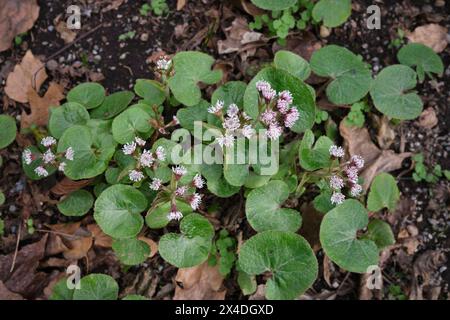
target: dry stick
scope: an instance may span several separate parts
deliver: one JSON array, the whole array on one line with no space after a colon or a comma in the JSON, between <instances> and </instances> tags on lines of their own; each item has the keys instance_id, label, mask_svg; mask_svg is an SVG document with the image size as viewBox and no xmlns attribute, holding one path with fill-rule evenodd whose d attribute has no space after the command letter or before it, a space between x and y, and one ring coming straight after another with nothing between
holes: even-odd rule
<instances>
[{"instance_id":1,"label":"dry stick","mask_svg":"<svg viewBox=\"0 0 450 320\"><path fill-rule=\"evenodd\" d=\"M103 23L101 23L95 27L87 32L83 34L76 39L72 42L66 45L54 53L44 60L44 65L37 69L33 75L32 82L32 86L35 91L36 89L36 77L39 71L44 68L46 63L50 60L59 55L66 50L76 43L82 40L103 26Z\"/></svg>"},{"instance_id":2,"label":"dry stick","mask_svg":"<svg viewBox=\"0 0 450 320\"><path fill-rule=\"evenodd\" d=\"M15 250L11 267L10 272L11 273L13 272L15 265L18 252L19 244L21 235L22 225L23 222L21 221L20 225L19 223L19 228L17 238Z\"/></svg>"}]
</instances>

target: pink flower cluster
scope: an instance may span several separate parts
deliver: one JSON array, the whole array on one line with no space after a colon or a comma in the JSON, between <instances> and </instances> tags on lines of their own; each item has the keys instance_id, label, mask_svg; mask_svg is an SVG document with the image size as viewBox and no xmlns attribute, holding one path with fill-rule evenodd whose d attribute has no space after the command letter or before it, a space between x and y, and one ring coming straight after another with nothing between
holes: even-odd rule
<instances>
[{"instance_id":1,"label":"pink flower cluster","mask_svg":"<svg viewBox=\"0 0 450 320\"><path fill-rule=\"evenodd\" d=\"M225 115L223 111L224 105L223 101L218 100L215 105L208 108L208 112L216 116L221 119L223 128L225 132L216 138L216 142L222 147L229 147L233 146L235 140L235 136L241 135L248 139L249 139L255 134L255 130L252 124L250 123L251 119L245 112L241 112L236 104L229 105Z\"/></svg>"},{"instance_id":2,"label":"pink flower cluster","mask_svg":"<svg viewBox=\"0 0 450 320\"><path fill-rule=\"evenodd\" d=\"M59 171L64 172L66 165L66 161L73 161L75 153L72 147L67 148L67 150L61 154L57 154L54 150L56 147L57 141L53 136L48 136L43 138L40 142L42 146L46 147L48 149L43 153L37 154L33 154L30 149L25 149L22 154L22 158L23 162L27 165L31 165L35 160L41 160L42 163L34 169L35 174L41 177L47 177L49 174L49 169L53 167L54 168L58 168Z\"/></svg>"},{"instance_id":3,"label":"pink flower cluster","mask_svg":"<svg viewBox=\"0 0 450 320\"><path fill-rule=\"evenodd\" d=\"M292 106L293 100L292 94L287 90L282 91L278 94L267 81L261 80L256 83L256 87L260 95L260 105L264 106L264 111L260 115L259 120L265 125L267 130L266 135L269 139L274 140L278 139L282 135L284 128L292 128L299 119L299 113L297 107Z\"/></svg>"},{"instance_id":4,"label":"pink flower cluster","mask_svg":"<svg viewBox=\"0 0 450 320\"><path fill-rule=\"evenodd\" d=\"M344 164L341 171L335 175L331 176L329 183L333 193L330 199L332 203L337 205L342 203L345 199L345 195L340 191L344 188L348 188L349 192L352 197L357 197L361 194L362 190L362 186L358 182L359 177L359 173L364 166L364 160L361 156L357 155L353 155L350 160ZM345 153L342 147L336 146L331 146L329 151L331 156L335 158L340 158L344 157Z\"/></svg>"}]
</instances>

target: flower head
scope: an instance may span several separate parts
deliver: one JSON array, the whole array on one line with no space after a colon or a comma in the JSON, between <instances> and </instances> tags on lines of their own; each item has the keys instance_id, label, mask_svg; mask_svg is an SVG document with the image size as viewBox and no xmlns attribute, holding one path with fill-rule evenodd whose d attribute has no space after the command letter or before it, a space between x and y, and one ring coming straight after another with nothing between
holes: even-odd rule
<instances>
[{"instance_id":1,"label":"flower head","mask_svg":"<svg viewBox=\"0 0 450 320\"><path fill-rule=\"evenodd\" d=\"M285 100L279 99L277 102L277 107L280 112L280 113L285 114L288 112L289 108L289 103Z\"/></svg>"},{"instance_id":2,"label":"flower head","mask_svg":"<svg viewBox=\"0 0 450 320\"><path fill-rule=\"evenodd\" d=\"M139 160L140 164L144 167L149 167L153 164L154 160L153 155L150 150L144 150L141 155Z\"/></svg>"},{"instance_id":3,"label":"flower head","mask_svg":"<svg viewBox=\"0 0 450 320\"><path fill-rule=\"evenodd\" d=\"M336 158L342 158L345 154L345 153L342 147L334 145L332 145L329 150L330 155L331 155Z\"/></svg>"},{"instance_id":4,"label":"flower head","mask_svg":"<svg viewBox=\"0 0 450 320\"><path fill-rule=\"evenodd\" d=\"M50 163L54 161L56 157L50 149L49 149L43 154L42 158L45 164L46 164Z\"/></svg>"},{"instance_id":5,"label":"flower head","mask_svg":"<svg viewBox=\"0 0 450 320\"><path fill-rule=\"evenodd\" d=\"M123 146L122 149L123 153L126 155L130 155L134 153L136 149L136 142L133 141L133 142L128 143Z\"/></svg>"},{"instance_id":6,"label":"flower head","mask_svg":"<svg viewBox=\"0 0 450 320\"><path fill-rule=\"evenodd\" d=\"M339 190L343 188L344 187L344 183L343 179L338 176L334 175L330 178L330 186L332 189Z\"/></svg>"},{"instance_id":7,"label":"flower head","mask_svg":"<svg viewBox=\"0 0 450 320\"><path fill-rule=\"evenodd\" d=\"M230 104L227 110L227 115L230 117L237 116L237 115L239 111L239 109L237 105L233 103L234 104Z\"/></svg>"},{"instance_id":8,"label":"flower head","mask_svg":"<svg viewBox=\"0 0 450 320\"><path fill-rule=\"evenodd\" d=\"M200 174L196 174L193 179L193 185L197 188L199 189L203 188L204 184L204 180L203 180L201 175Z\"/></svg>"},{"instance_id":9,"label":"flower head","mask_svg":"<svg viewBox=\"0 0 450 320\"><path fill-rule=\"evenodd\" d=\"M66 171L65 170L66 164L65 162L61 162L58 167L58 170L62 172Z\"/></svg>"},{"instance_id":10,"label":"flower head","mask_svg":"<svg viewBox=\"0 0 450 320\"><path fill-rule=\"evenodd\" d=\"M40 177L47 177L49 174L47 170L43 167L41 166L39 166L35 168L34 172Z\"/></svg>"},{"instance_id":11,"label":"flower head","mask_svg":"<svg viewBox=\"0 0 450 320\"><path fill-rule=\"evenodd\" d=\"M353 183L357 183L358 181L358 170L357 168L353 166L350 166L346 168L345 171L344 171L347 176L348 180Z\"/></svg>"},{"instance_id":12,"label":"flower head","mask_svg":"<svg viewBox=\"0 0 450 320\"><path fill-rule=\"evenodd\" d=\"M136 170L132 170L130 171L129 172L129 179L134 182L138 182L144 179L144 174L140 171Z\"/></svg>"},{"instance_id":13,"label":"flower head","mask_svg":"<svg viewBox=\"0 0 450 320\"><path fill-rule=\"evenodd\" d=\"M357 197L361 194L362 190L362 186L358 184L354 184L351 188L350 192L353 197Z\"/></svg>"},{"instance_id":14,"label":"flower head","mask_svg":"<svg viewBox=\"0 0 450 320\"><path fill-rule=\"evenodd\" d=\"M179 211L173 210L168 214L167 218L170 220L176 220L178 221L182 219L183 218L183 214Z\"/></svg>"},{"instance_id":15,"label":"flower head","mask_svg":"<svg viewBox=\"0 0 450 320\"><path fill-rule=\"evenodd\" d=\"M213 114L217 114L218 113L222 110L224 106L224 102L220 100L218 100L215 105L208 108L208 112Z\"/></svg>"},{"instance_id":16,"label":"flower head","mask_svg":"<svg viewBox=\"0 0 450 320\"><path fill-rule=\"evenodd\" d=\"M224 134L226 135L222 135L218 137L217 137L215 141L222 147L224 146L227 147L232 147L234 143L234 136L230 134Z\"/></svg>"},{"instance_id":17,"label":"flower head","mask_svg":"<svg viewBox=\"0 0 450 320\"><path fill-rule=\"evenodd\" d=\"M282 100L288 103L288 104L292 104L293 102L293 98L291 92L289 90L285 90L279 93L279 100Z\"/></svg>"},{"instance_id":18,"label":"flower head","mask_svg":"<svg viewBox=\"0 0 450 320\"><path fill-rule=\"evenodd\" d=\"M45 137L41 140L41 144L46 147L49 147L53 145L57 142L55 138L51 136L46 136L48 137Z\"/></svg>"},{"instance_id":19,"label":"flower head","mask_svg":"<svg viewBox=\"0 0 450 320\"><path fill-rule=\"evenodd\" d=\"M172 119L174 120L172 120L175 125L176 125L180 124L179 119L174 115Z\"/></svg>"},{"instance_id":20,"label":"flower head","mask_svg":"<svg viewBox=\"0 0 450 320\"><path fill-rule=\"evenodd\" d=\"M242 129L242 135L248 139L250 139L255 133L255 132L254 128L250 125L245 125Z\"/></svg>"},{"instance_id":21,"label":"flower head","mask_svg":"<svg viewBox=\"0 0 450 320\"><path fill-rule=\"evenodd\" d=\"M176 196L182 197L186 192L187 192L188 188L187 186L179 186L181 187L177 187L177 189L175 191Z\"/></svg>"},{"instance_id":22,"label":"flower head","mask_svg":"<svg viewBox=\"0 0 450 320\"><path fill-rule=\"evenodd\" d=\"M187 169L183 166L180 165L180 166L173 167L172 170L175 175L180 178L186 174L187 173Z\"/></svg>"},{"instance_id":23,"label":"flower head","mask_svg":"<svg viewBox=\"0 0 450 320\"><path fill-rule=\"evenodd\" d=\"M141 138L136 136L135 139L136 144L142 147L146 144L146 141L142 139Z\"/></svg>"},{"instance_id":24,"label":"flower head","mask_svg":"<svg viewBox=\"0 0 450 320\"><path fill-rule=\"evenodd\" d=\"M299 118L299 113L297 108L295 107L292 108L291 107L285 117L285 126L288 128L292 128L295 124Z\"/></svg>"},{"instance_id":25,"label":"flower head","mask_svg":"<svg viewBox=\"0 0 450 320\"><path fill-rule=\"evenodd\" d=\"M32 153L29 149L25 149L22 154L22 158L25 163L25 164L30 165L32 163L33 159Z\"/></svg>"},{"instance_id":26,"label":"flower head","mask_svg":"<svg viewBox=\"0 0 450 320\"><path fill-rule=\"evenodd\" d=\"M261 120L264 124L269 125L272 123L274 123L276 121L276 117L277 115L274 111L270 110L265 110L261 115Z\"/></svg>"},{"instance_id":27,"label":"flower head","mask_svg":"<svg viewBox=\"0 0 450 320\"><path fill-rule=\"evenodd\" d=\"M256 83L256 87L257 89L267 101L269 101L273 99L276 95L276 91L272 89L271 85L267 82L267 81L261 80Z\"/></svg>"},{"instance_id":28,"label":"flower head","mask_svg":"<svg viewBox=\"0 0 450 320\"><path fill-rule=\"evenodd\" d=\"M149 185L150 189L156 191L157 191L161 188L162 182L162 180L157 178L154 178L150 184Z\"/></svg>"},{"instance_id":29,"label":"flower head","mask_svg":"<svg viewBox=\"0 0 450 320\"><path fill-rule=\"evenodd\" d=\"M197 193L195 193L191 196L190 201L190 205L193 210L197 210L198 208L201 203L201 196Z\"/></svg>"},{"instance_id":30,"label":"flower head","mask_svg":"<svg viewBox=\"0 0 450 320\"><path fill-rule=\"evenodd\" d=\"M334 204L338 205L342 203L345 199L345 197L342 193L338 192L334 192L332 195L330 200L332 204Z\"/></svg>"},{"instance_id":31,"label":"flower head","mask_svg":"<svg viewBox=\"0 0 450 320\"><path fill-rule=\"evenodd\" d=\"M173 62L169 59L166 59L166 57L160 57L156 63L156 66L158 70L160 70L167 71L170 67L172 63Z\"/></svg>"},{"instance_id":32,"label":"flower head","mask_svg":"<svg viewBox=\"0 0 450 320\"><path fill-rule=\"evenodd\" d=\"M73 161L74 157L74 153L75 153L72 147L69 147L65 152L65 158L70 161Z\"/></svg>"},{"instance_id":33,"label":"flower head","mask_svg":"<svg viewBox=\"0 0 450 320\"><path fill-rule=\"evenodd\" d=\"M232 131L234 131L240 128L240 121L238 117L236 116L226 117L223 123L223 128Z\"/></svg>"},{"instance_id":34,"label":"flower head","mask_svg":"<svg viewBox=\"0 0 450 320\"><path fill-rule=\"evenodd\" d=\"M353 155L350 160L350 165L355 167L359 170L361 170L364 166L364 160L361 156L357 155Z\"/></svg>"},{"instance_id":35,"label":"flower head","mask_svg":"<svg viewBox=\"0 0 450 320\"><path fill-rule=\"evenodd\" d=\"M283 132L281 127L276 123L273 123L269 125L269 127L266 132L266 136L271 140L275 140L279 138Z\"/></svg>"},{"instance_id":36,"label":"flower head","mask_svg":"<svg viewBox=\"0 0 450 320\"><path fill-rule=\"evenodd\" d=\"M164 147L160 146L158 147L157 148L155 152L156 156L159 161L165 161L166 157L166 155Z\"/></svg>"}]
</instances>

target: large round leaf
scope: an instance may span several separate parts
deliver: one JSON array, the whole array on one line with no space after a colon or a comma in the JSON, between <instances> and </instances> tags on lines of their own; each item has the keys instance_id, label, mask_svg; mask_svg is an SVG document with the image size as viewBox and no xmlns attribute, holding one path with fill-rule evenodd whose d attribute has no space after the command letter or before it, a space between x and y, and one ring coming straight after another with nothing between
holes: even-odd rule
<instances>
[{"instance_id":1,"label":"large round leaf","mask_svg":"<svg viewBox=\"0 0 450 320\"><path fill-rule=\"evenodd\" d=\"M118 296L119 287L117 283L111 276L103 274L91 274L84 277L80 280L80 289L74 290L73 297L74 300L117 300Z\"/></svg>"},{"instance_id":2,"label":"large round leaf","mask_svg":"<svg viewBox=\"0 0 450 320\"><path fill-rule=\"evenodd\" d=\"M394 65L386 68L381 71L374 82L370 93L376 108L382 113L393 118L403 120L408 120L416 118L421 114L423 107L423 103L419 96L414 92L408 92L415 87L417 82L416 77L416 73L410 67L402 65Z\"/></svg>"},{"instance_id":3,"label":"large round leaf","mask_svg":"<svg viewBox=\"0 0 450 320\"><path fill-rule=\"evenodd\" d=\"M17 130L15 119L10 116L6 115L0 115L0 149L2 149L6 147L14 141L16 136Z\"/></svg>"},{"instance_id":4,"label":"large round leaf","mask_svg":"<svg viewBox=\"0 0 450 320\"><path fill-rule=\"evenodd\" d=\"M107 96L99 107L95 109L91 112L91 117L95 119L110 119L112 118L124 110L128 106L135 96L133 92L129 91L120 91Z\"/></svg>"},{"instance_id":5,"label":"large round leaf","mask_svg":"<svg viewBox=\"0 0 450 320\"><path fill-rule=\"evenodd\" d=\"M119 239L113 241L112 247L121 262L126 265L136 265L141 263L145 261L149 256L151 252L149 246L146 242L136 239Z\"/></svg>"},{"instance_id":6,"label":"large round leaf","mask_svg":"<svg viewBox=\"0 0 450 320\"><path fill-rule=\"evenodd\" d=\"M288 72L304 81L310 76L311 70L308 62L300 56L296 54L289 51L281 50L275 54L274 61L276 68L282 69Z\"/></svg>"},{"instance_id":7,"label":"large round leaf","mask_svg":"<svg viewBox=\"0 0 450 320\"><path fill-rule=\"evenodd\" d=\"M177 53L173 59L175 75L168 80L169 86L176 99L183 104L187 106L193 106L199 103L201 98L201 91L197 84L200 82L207 84L213 84L219 81L222 76L222 72L218 70L211 70L211 67L215 59L205 53L190 51Z\"/></svg>"},{"instance_id":8,"label":"large round leaf","mask_svg":"<svg viewBox=\"0 0 450 320\"><path fill-rule=\"evenodd\" d=\"M96 141L96 137L94 137L88 127L79 125L75 125L64 132L58 144L58 152L63 153L70 147L74 150L74 157L73 161L66 161L65 175L74 180L91 178L103 173L106 169L110 160L115 152L115 142L109 137L105 137L100 141Z\"/></svg>"},{"instance_id":9,"label":"large round leaf","mask_svg":"<svg viewBox=\"0 0 450 320\"><path fill-rule=\"evenodd\" d=\"M289 8L293 6L297 3L297 0L252 0L250 1L258 7L263 9L272 11L279 10L283 10Z\"/></svg>"},{"instance_id":10,"label":"large round leaf","mask_svg":"<svg viewBox=\"0 0 450 320\"><path fill-rule=\"evenodd\" d=\"M65 130L75 125L85 125L89 121L90 117L88 112L84 106L78 103L74 102L68 102L59 107L50 109L51 111L48 125L50 132L54 137L59 139L61 137Z\"/></svg>"},{"instance_id":11,"label":"large round leaf","mask_svg":"<svg viewBox=\"0 0 450 320\"><path fill-rule=\"evenodd\" d=\"M434 73L440 75L444 72L444 65L440 57L429 47L419 43L410 43L399 50L397 57L400 63L412 67L416 67L416 71L418 75L419 81L422 82L425 77L425 73Z\"/></svg>"},{"instance_id":12,"label":"large round leaf","mask_svg":"<svg viewBox=\"0 0 450 320\"><path fill-rule=\"evenodd\" d=\"M260 233L247 240L241 247L239 255L239 266L247 273L253 275L261 274L270 271L273 277L267 281L266 288L266 297L269 299L294 299L307 290L314 282L317 277L318 269L318 264L315 255L307 241L302 237L294 233L274 230Z\"/></svg>"},{"instance_id":13,"label":"large round leaf","mask_svg":"<svg viewBox=\"0 0 450 320\"><path fill-rule=\"evenodd\" d=\"M91 83L83 83L70 90L67 95L67 102L75 102L80 104L89 109L95 108L101 105L101 104L105 98L105 90L103 86L97 83Z\"/></svg>"},{"instance_id":14,"label":"large round leaf","mask_svg":"<svg viewBox=\"0 0 450 320\"><path fill-rule=\"evenodd\" d=\"M119 115L113 120L112 127L112 133L115 140L120 143L123 144L133 141L137 134L138 133L148 133L154 129L149 125L150 116L146 112L139 108L130 108L125 111Z\"/></svg>"},{"instance_id":15,"label":"large round leaf","mask_svg":"<svg viewBox=\"0 0 450 320\"><path fill-rule=\"evenodd\" d=\"M93 204L94 199L91 193L86 190L81 189L75 191L71 193L59 203L56 205L61 213L67 216L82 216L86 214L91 208Z\"/></svg>"},{"instance_id":16,"label":"large round leaf","mask_svg":"<svg viewBox=\"0 0 450 320\"><path fill-rule=\"evenodd\" d=\"M346 48L335 45L329 45L320 49L313 54L310 62L313 72L319 76L328 77L332 79L326 90L328 99L335 104L341 105L346 104L350 104L358 101L368 93L372 82L371 72L361 60L354 54Z\"/></svg>"},{"instance_id":17,"label":"large round leaf","mask_svg":"<svg viewBox=\"0 0 450 320\"><path fill-rule=\"evenodd\" d=\"M279 180L274 180L259 188L252 190L248 195L245 207L247 219L251 226L258 232L269 230L273 230L290 231L295 232L300 228L302 219L298 211L286 208L281 208L281 206L289 196L289 189L287 184Z\"/></svg>"},{"instance_id":18,"label":"large round leaf","mask_svg":"<svg viewBox=\"0 0 450 320\"><path fill-rule=\"evenodd\" d=\"M186 268L198 265L204 262L208 257L211 247L214 234L214 229L207 219L200 215L194 213L187 216L181 220L180 227L181 234L172 233L166 234L160 239L159 246L159 252L162 258L168 262L180 268Z\"/></svg>"},{"instance_id":19,"label":"large round leaf","mask_svg":"<svg viewBox=\"0 0 450 320\"><path fill-rule=\"evenodd\" d=\"M368 212L361 203L352 199L345 201L329 212L324 217L320 229L320 241L325 252L330 259L342 268L351 272L363 273L367 272L367 267L378 264L378 249L375 243L370 240L357 238L357 232L367 227L368 221Z\"/></svg>"},{"instance_id":20,"label":"large round leaf","mask_svg":"<svg viewBox=\"0 0 450 320\"><path fill-rule=\"evenodd\" d=\"M367 208L371 211L378 211L383 208L387 208L392 211L395 210L398 201L400 197L400 192L398 188L394 177L387 173L381 173L376 176L371 185L367 201Z\"/></svg>"},{"instance_id":21,"label":"large round leaf","mask_svg":"<svg viewBox=\"0 0 450 320\"><path fill-rule=\"evenodd\" d=\"M143 217L139 214L147 208L147 201L145 197L142 193L131 186L118 184L110 187L103 191L95 202L94 217L101 229L107 234L118 239L135 237L140 231L143 225Z\"/></svg>"},{"instance_id":22,"label":"large round leaf","mask_svg":"<svg viewBox=\"0 0 450 320\"><path fill-rule=\"evenodd\" d=\"M268 67L260 71L252 80L247 87L244 97L244 111L250 116L255 119L258 117L258 99L259 95L256 88L257 81L262 80L268 81L276 91L280 92L284 90L288 90L292 93L293 99L293 103L298 109L300 117L292 129L293 131L298 133L303 132L308 129L312 128L315 120L315 107L314 98L310 90L303 81L284 70Z\"/></svg>"},{"instance_id":23,"label":"large round leaf","mask_svg":"<svg viewBox=\"0 0 450 320\"><path fill-rule=\"evenodd\" d=\"M168 215L171 210L171 202L165 202L160 204L155 207L150 209L147 214L145 220L147 225L151 228L155 229L162 228L168 225L170 221L168 218ZM181 201L177 201L176 203L178 211L182 212L183 216L186 216L192 212L192 208L186 203Z\"/></svg>"},{"instance_id":24,"label":"large round leaf","mask_svg":"<svg viewBox=\"0 0 450 320\"><path fill-rule=\"evenodd\" d=\"M315 21L319 21L323 20L324 25L331 28L336 27L342 24L350 17L351 13L351 0L319 0L313 9L312 14Z\"/></svg>"}]
</instances>

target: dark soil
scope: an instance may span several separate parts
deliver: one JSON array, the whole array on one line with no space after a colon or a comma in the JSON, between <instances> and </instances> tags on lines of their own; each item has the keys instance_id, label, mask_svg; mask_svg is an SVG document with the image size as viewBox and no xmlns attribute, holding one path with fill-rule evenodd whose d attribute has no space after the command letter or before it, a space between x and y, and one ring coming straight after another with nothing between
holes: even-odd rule
<instances>
[{"instance_id":1,"label":"dark soil","mask_svg":"<svg viewBox=\"0 0 450 320\"><path fill-rule=\"evenodd\" d=\"M139 10L145 0L126 1L116 10L102 12L105 1L80 1L82 9L82 29L77 32L79 37L95 28L86 38L67 46L54 28L54 21L73 1L61 1L39 0L40 15L33 29L24 37L22 44L0 54L0 105L3 112L18 117L27 107L7 99L3 94L6 76L21 59L28 48L47 62L47 71L51 79L63 84L68 90L80 82L99 81L110 92L132 88L136 79L153 77L150 67L151 56L160 51L171 54L184 50L198 50L212 54L227 71L229 79L248 80L258 67L273 57L274 39L258 48L254 56L242 62L240 54L218 55L217 40L226 38L223 28L229 26L235 17L242 16L251 21L248 14L222 1L203 0L189 1L183 11L175 11L176 0L169 0L170 13L163 17L141 16ZM407 296L422 285L424 275L432 279L424 290L424 296L442 299L449 299L450 263L436 265L420 275L416 272L422 257L426 254L444 252L450 262L449 182L443 178L434 184L414 182L411 177L411 162L406 160L402 169L392 173L398 177L402 198L398 211L384 217L392 224L396 237L408 230L410 236L418 241L417 249L410 253L406 251L403 237L398 246L386 253L383 272L386 287L377 297L384 299L398 299L402 294L392 294L392 287L399 286L403 295ZM436 7L436 1L385 0L377 3L382 9L382 30L370 30L365 27L366 9L373 1L355 0L352 18L342 26L333 30L329 37L321 39L319 29L313 29L308 33L323 44L339 44L362 56L371 65L375 74L385 66L397 63L396 54L398 48L391 46L399 28L412 31L415 27L434 22L450 29L450 3ZM52 202L53 197L48 191L58 180L54 177L37 183L26 179L20 167L21 148L15 143L0 152L4 163L0 170L0 188L8 199L0 208L1 217L5 222L5 233L0 242L0 255L14 252L20 224L31 216L37 230L31 235L22 229L20 247L37 241L45 235L45 224L63 223L73 220L60 215ZM450 169L448 154L450 150L448 126L450 121L448 105L450 101L450 47L440 54L446 68L444 76L431 81L427 78L417 89L426 107L434 108L439 121L433 129L426 129L418 125L418 121L407 121L396 127L395 151L407 151L424 154L426 164L430 169L439 163L443 169ZM118 280L122 293L135 292L157 299L171 299L176 284L174 279L177 269L167 264L157 255L144 264L124 270L110 250L97 248L85 259L78 261L83 271L108 273ZM361 299L360 275L346 273L336 267L331 270L331 285L323 277L323 253L318 251L321 273L313 288L307 292L307 298L322 299ZM214 216L216 227L225 227L234 235L247 239L253 232L244 219L243 194L224 201L214 198L207 199L208 204L220 203L220 208ZM228 299L247 299L241 293L236 281L236 274L232 273L225 283ZM41 271L47 274L47 284L65 269L61 267L44 267ZM44 298L48 295L41 288L29 294L26 298ZM132 40L119 41L119 36L130 31L137 32ZM147 237L157 240L164 231L147 231ZM93 218L86 218L83 222L88 223ZM293 35L301 40L304 35ZM367 122L373 127L372 119Z\"/></svg>"}]
</instances>

